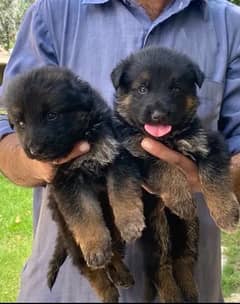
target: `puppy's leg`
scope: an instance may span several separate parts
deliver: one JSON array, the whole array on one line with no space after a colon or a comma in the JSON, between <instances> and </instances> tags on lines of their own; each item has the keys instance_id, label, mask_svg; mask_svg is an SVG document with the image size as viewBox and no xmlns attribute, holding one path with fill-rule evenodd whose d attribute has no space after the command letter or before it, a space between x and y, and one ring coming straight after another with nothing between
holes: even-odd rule
<instances>
[{"instance_id":1,"label":"puppy's leg","mask_svg":"<svg viewBox=\"0 0 240 304\"><path fill-rule=\"evenodd\" d=\"M230 173L228 165L221 160L222 158L220 152L214 151L219 153L211 153L208 157L207 161L202 159L199 163L199 170L200 180L205 200L211 215L218 227L228 232L234 231L238 228L239 222L239 203L233 191L232 186L232 182L230 178Z\"/></svg>"},{"instance_id":2,"label":"puppy's leg","mask_svg":"<svg viewBox=\"0 0 240 304\"><path fill-rule=\"evenodd\" d=\"M111 244L111 238L110 233L105 224L100 204L95 194L93 193L94 189L87 188L87 185L77 185L70 191L66 191L66 189L55 189L56 199L59 209L70 231L71 231L76 242L81 249L84 257L88 266L95 268L102 267L110 261L112 255Z\"/></svg>"},{"instance_id":3,"label":"puppy's leg","mask_svg":"<svg viewBox=\"0 0 240 304\"><path fill-rule=\"evenodd\" d=\"M112 245L113 255L110 263L105 266L106 271L109 277L114 284L116 286L124 288L129 288L134 284L134 280L126 265L123 262L125 250L125 243L121 237L120 233L115 224L112 209L109 204L109 200L107 191L99 193L99 200L100 200L106 224L111 234L112 240Z\"/></svg>"},{"instance_id":4,"label":"puppy's leg","mask_svg":"<svg viewBox=\"0 0 240 304\"><path fill-rule=\"evenodd\" d=\"M155 287L156 287L160 297L165 303L177 302L178 303L182 301L182 296L178 286L177 285L174 276L173 277L172 261L169 248L170 238L167 220L166 216L164 211L156 210L158 215L154 222L156 229L156 233L158 233L158 241L159 247L163 250L159 258L159 265L157 273L156 271L155 283ZM160 208L155 208L158 209Z\"/></svg>"},{"instance_id":5,"label":"puppy's leg","mask_svg":"<svg viewBox=\"0 0 240 304\"><path fill-rule=\"evenodd\" d=\"M173 270L174 276L183 295L184 301L194 303L198 302L198 291L194 276L194 272L197 260L198 254L199 225L197 217L193 220L189 221L182 220L173 215L170 214L170 220L168 216L171 231L172 239L172 244Z\"/></svg>"},{"instance_id":6,"label":"puppy's leg","mask_svg":"<svg viewBox=\"0 0 240 304\"><path fill-rule=\"evenodd\" d=\"M213 177L208 176L207 172L202 172L201 170L200 178L202 186L203 193L210 213L216 224L219 228L227 232L231 232L236 230L239 225L239 203L233 191L229 190L231 185L229 181L225 178L220 179L218 176L218 183L215 183L212 178Z\"/></svg>"},{"instance_id":7,"label":"puppy's leg","mask_svg":"<svg viewBox=\"0 0 240 304\"><path fill-rule=\"evenodd\" d=\"M65 221L63 216L59 210L55 197L54 193L52 192L53 188L51 188L50 193L49 207L52 211L53 218L57 223L60 232L58 236L62 240L64 241L65 248L67 249L72 260L74 265L77 267L81 274L85 276L88 280L90 284L95 291L99 297L101 301L108 303L114 303L118 302L119 294L117 289L108 277L104 269L93 269L87 266L82 254L82 252L75 240ZM51 284L53 276L52 274L51 279ZM60 245L60 241L56 243Z\"/></svg>"},{"instance_id":8,"label":"puppy's leg","mask_svg":"<svg viewBox=\"0 0 240 304\"><path fill-rule=\"evenodd\" d=\"M165 212L165 208L163 208L163 204L159 202L155 207L151 213L147 218L147 228L143 235L144 249L146 268L146 272L149 281L149 277L158 294L161 302L170 303L180 303L182 300L182 295L173 275L172 261L171 252L171 242L169 228L167 218ZM145 299L149 301L153 299ZM152 290L150 294L153 294Z\"/></svg>"},{"instance_id":9,"label":"puppy's leg","mask_svg":"<svg viewBox=\"0 0 240 304\"><path fill-rule=\"evenodd\" d=\"M143 205L141 197L142 194L140 176L139 178L137 170L134 166L134 164L127 163L120 159L115 162L115 163L112 169L109 173L108 178L108 187L109 201L113 211L115 224L119 230L122 237L126 242L134 241L136 239L140 237L145 226L143 211Z\"/></svg>"},{"instance_id":10,"label":"puppy's leg","mask_svg":"<svg viewBox=\"0 0 240 304\"><path fill-rule=\"evenodd\" d=\"M163 161L159 161L151 165L146 181L146 182L154 192L160 194L165 206L169 208L170 210L181 218L186 219L193 219L196 215L196 205L192 197L189 185L186 178L182 172L177 168Z\"/></svg>"}]
</instances>

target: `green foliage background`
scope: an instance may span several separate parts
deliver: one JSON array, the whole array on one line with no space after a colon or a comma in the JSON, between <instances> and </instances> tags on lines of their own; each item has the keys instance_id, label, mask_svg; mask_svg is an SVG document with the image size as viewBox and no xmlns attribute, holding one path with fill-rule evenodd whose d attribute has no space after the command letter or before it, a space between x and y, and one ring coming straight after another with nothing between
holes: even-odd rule
<instances>
[{"instance_id":1,"label":"green foliage background","mask_svg":"<svg viewBox=\"0 0 240 304\"><path fill-rule=\"evenodd\" d=\"M8 50L12 47L15 41L16 34L19 27L21 21L26 10L34 0L0 0L0 46Z\"/></svg>"},{"instance_id":2,"label":"green foliage background","mask_svg":"<svg viewBox=\"0 0 240 304\"><path fill-rule=\"evenodd\" d=\"M231 0L229 1L238 5L240 5L240 0Z\"/></svg>"}]
</instances>

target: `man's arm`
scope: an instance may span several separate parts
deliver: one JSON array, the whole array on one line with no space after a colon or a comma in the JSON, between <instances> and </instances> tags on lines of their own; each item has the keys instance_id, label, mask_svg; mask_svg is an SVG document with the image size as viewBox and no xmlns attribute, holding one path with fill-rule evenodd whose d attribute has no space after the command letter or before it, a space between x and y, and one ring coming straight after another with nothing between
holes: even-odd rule
<instances>
[{"instance_id":1,"label":"man's arm","mask_svg":"<svg viewBox=\"0 0 240 304\"><path fill-rule=\"evenodd\" d=\"M185 175L191 187L193 193L201 192L201 188L199 176L197 166L191 160L180 153L172 150L160 143L156 141L149 138L145 138L142 142L142 146L146 151L155 156L169 163L178 167ZM233 155L231 162L231 173L233 180L233 188L240 202L240 153Z\"/></svg>"}]
</instances>

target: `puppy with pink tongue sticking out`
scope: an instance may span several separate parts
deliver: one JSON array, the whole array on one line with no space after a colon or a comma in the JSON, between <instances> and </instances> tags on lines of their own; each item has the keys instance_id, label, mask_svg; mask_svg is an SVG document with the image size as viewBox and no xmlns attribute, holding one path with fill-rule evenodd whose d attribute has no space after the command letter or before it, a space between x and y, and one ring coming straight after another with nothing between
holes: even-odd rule
<instances>
[{"instance_id":1,"label":"puppy with pink tongue sticking out","mask_svg":"<svg viewBox=\"0 0 240 304\"><path fill-rule=\"evenodd\" d=\"M198 242L198 220L196 214L196 204L193 198L189 184L186 177L180 169L147 153L140 145L144 137L149 136L192 159L197 164L202 191L211 216L220 228L227 231L232 231L236 229L239 221L239 204L232 190L232 184L230 176L230 156L223 139L219 133L206 131L197 115L198 102L197 93L197 86L201 87L204 80L204 76L198 65L185 55L166 48L153 47L144 49L131 55L117 65L111 75L112 81L116 91L116 99L114 109L116 121L116 133L122 145L138 168L140 177L139 183L147 185L153 194L143 192L143 201L146 226L142 237L144 249L148 287L147 292L147 298L157 292L162 301L166 302L197 301L198 293L193 274L198 254L197 248Z\"/></svg>"}]
</instances>

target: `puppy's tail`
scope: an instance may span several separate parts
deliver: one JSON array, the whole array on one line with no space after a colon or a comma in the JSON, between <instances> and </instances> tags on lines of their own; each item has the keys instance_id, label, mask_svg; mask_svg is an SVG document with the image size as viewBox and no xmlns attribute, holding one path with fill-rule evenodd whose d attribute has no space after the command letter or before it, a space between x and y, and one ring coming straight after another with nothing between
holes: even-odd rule
<instances>
[{"instance_id":1,"label":"puppy's tail","mask_svg":"<svg viewBox=\"0 0 240 304\"><path fill-rule=\"evenodd\" d=\"M57 244L56 242L54 253L51 260L50 260L48 268L47 281L48 286L51 291L54 285L59 271L62 265L66 259L68 254L61 237L60 234L57 239Z\"/></svg>"}]
</instances>

